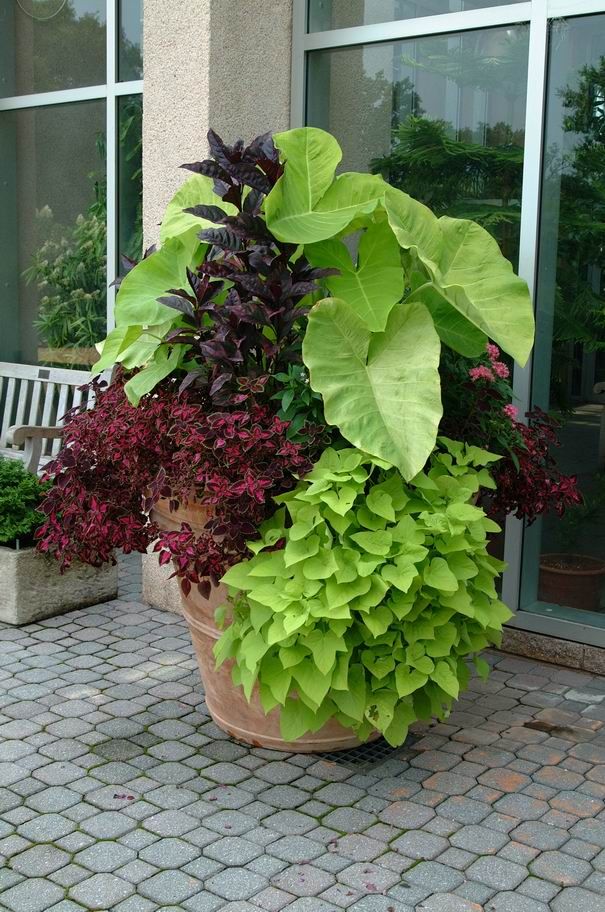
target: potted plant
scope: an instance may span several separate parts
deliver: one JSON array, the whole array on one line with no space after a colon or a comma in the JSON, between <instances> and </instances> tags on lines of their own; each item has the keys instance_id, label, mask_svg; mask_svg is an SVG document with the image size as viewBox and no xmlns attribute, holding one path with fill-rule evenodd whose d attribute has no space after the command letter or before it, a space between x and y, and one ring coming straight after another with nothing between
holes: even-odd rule
<instances>
[{"instance_id":1,"label":"potted plant","mask_svg":"<svg viewBox=\"0 0 605 912\"><path fill-rule=\"evenodd\" d=\"M377 175L334 172L342 155L335 139L320 129L304 128L228 146L210 132L211 159L184 166L193 172L168 207L161 229L161 248L149 252L122 280L116 303L116 327L105 340L96 371L118 364L117 378L107 389L98 384L95 408L75 412L66 427L65 448L49 471L54 483L46 497L39 546L66 563L75 557L100 564L117 548L145 550L153 540L161 562L172 563L181 582L186 615L196 645L210 710L219 725L246 741L294 750L336 749L381 732L394 744L402 742L413 719L445 716L467 679L469 660L486 673L479 651L498 640L509 610L498 600L494 583L503 565L487 553L488 535L499 529L477 502L483 490L497 489L491 470L510 458L446 428L440 373L447 357L483 358L488 340L524 364L533 342L533 316L527 288L484 229L467 220L440 218Z\"/></svg>"},{"instance_id":2,"label":"potted plant","mask_svg":"<svg viewBox=\"0 0 605 912\"><path fill-rule=\"evenodd\" d=\"M601 602L605 577L605 560L578 551L578 544L581 533L600 520L605 503L605 476L599 475L596 479L596 487L593 493L567 511L558 530L560 540L566 550L556 553L545 553L541 555L538 591L538 598L542 601L579 609L593 611L603 610Z\"/></svg>"},{"instance_id":3,"label":"potted plant","mask_svg":"<svg viewBox=\"0 0 605 912\"><path fill-rule=\"evenodd\" d=\"M69 575L63 576L57 572L56 563L36 551L34 535L45 519L39 507L48 485L26 471L19 460L0 458L0 576L3 582L0 598L0 621L14 625L31 623L53 615L117 597L117 567L107 566L97 569L79 562Z\"/></svg>"}]
</instances>

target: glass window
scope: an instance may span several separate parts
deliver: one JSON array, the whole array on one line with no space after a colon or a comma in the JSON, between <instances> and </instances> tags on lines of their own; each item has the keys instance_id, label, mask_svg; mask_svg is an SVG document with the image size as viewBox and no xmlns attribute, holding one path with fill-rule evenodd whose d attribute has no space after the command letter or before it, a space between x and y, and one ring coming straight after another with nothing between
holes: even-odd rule
<instances>
[{"instance_id":1,"label":"glass window","mask_svg":"<svg viewBox=\"0 0 605 912\"><path fill-rule=\"evenodd\" d=\"M410 19L453 12L467 11L497 7L506 4L522 2L522 0L309 0L308 28L310 32Z\"/></svg>"},{"instance_id":2,"label":"glass window","mask_svg":"<svg viewBox=\"0 0 605 912\"><path fill-rule=\"evenodd\" d=\"M142 25L142 0L119 0L119 35L118 58L118 77L120 81L138 80L143 78L142 55L143 32Z\"/></svg>"},{"instance_id":3,"label":"glass window","mask_svg":"<svg viewBox=\"0 0 605 912\"><path fill-rule=\"evenodd\" d=\"M106 327L106 221L105 102L101 100L4 112L0 114L0 236L0 273L2 328L0 336L0 360L12 362L47 363L79 366L92 363L94 343L104 336Z\"/></svg>"},{"instance_id":4,"label":"glass window","mask_svg":"<svg viewBox=\"0 0 605 912\"><path fill-rule=\"evenodd\" d=\"M118 166L118 249L121 254L135 260L141 256L143 240L142 235L142 95L122 96L118 101L119 155Z\"/></svg>"},{"instance_id":5,"label":"glass window","mask_svg":"<svg viewBox=\"0 0 605 912\"><path fill-rule=\"evenodd\" d=\"M0 97L6 97L68 89L86 86L106 83L106 51L105 0L0 0Z\"/></svg>"},{"instance_id":6,"label":"glass window","mask_svg":"<svg viewBox=\"0 0 605 912\"><path fill-rule=\"evenodd\" d=\"M370 170L384 174L385 178L440 213L476 219L496 236L505 254L515 263L518 256L528 48L528 26L520 26L314 52L309 55L307 123L332 131L343 147L343 170Z\"/></svg>"},{"instance_id":7,"label":"glass window","mask_svg":"<svg viewBox=\"0 0 605 912\"><path fill-rule=\"evenodd\" d=\"M564 471L576 475L585 504L568 510L562 519L550 516L526 529L521 607L543 614L605 627L604 603L605 556L605 250L603 243L605 206L605 16L592 16L553 24L551 32L537 299L537 339L534 357L533 404L554 414L561 422L561 447L554 455Z\"/></svg>"}]
</instances>

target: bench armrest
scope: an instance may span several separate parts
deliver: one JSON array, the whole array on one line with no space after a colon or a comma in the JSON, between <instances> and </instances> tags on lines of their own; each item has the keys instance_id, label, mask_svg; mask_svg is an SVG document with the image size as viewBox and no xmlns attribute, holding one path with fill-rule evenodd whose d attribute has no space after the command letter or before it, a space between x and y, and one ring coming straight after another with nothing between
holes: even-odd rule
<instances>
[{"instance_id":1,"label":"bench armrest","mask_svg":"<svg viewBox=\"0 0 605 912\"><path fill-rule=\"evenodd\" d=\"M44 440L55 439L59 439L63 436L64 428L59 426L43 426L17 425L8 429L7 436L7 444L19 446L28 440L37 439Z\"/></svg>"}]
</instances>

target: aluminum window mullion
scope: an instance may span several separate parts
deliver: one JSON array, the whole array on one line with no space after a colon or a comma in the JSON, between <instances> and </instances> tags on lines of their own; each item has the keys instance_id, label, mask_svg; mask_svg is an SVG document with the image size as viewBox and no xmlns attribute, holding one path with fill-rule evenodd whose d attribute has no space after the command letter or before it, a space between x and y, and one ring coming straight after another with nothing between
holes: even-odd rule
<instances>
[{"instance_id":1,"label":"aluminum window mullion","mask_svg":"<svg viewBox=\"0 0 605 912\"><path fill-rule=\"evenodd\" d=\"M535 310L536 296L543 150L548 58L548 29L547 0L533 0L528 61L528 74L520 235L519 274L527 281ZM509 566L504 575L502 597L511 610L518 611L519 607L523 542L523 522L510 515L506 520L505 559ZM523 415L531 406L531 387L532 361L531 356L524 368L515 368L513 386L515 401Z\"/></svg>"},{"instance_id":2,"label":"aluminum window mullion","mask_svg":"<svg viewBox=\"0 0 605 912\"><path fill-rule=\"evenodd\" d=\"M138 94L142 94L143 90L143 80L134 80L130 81L125 81L117 82L111 87L114 94L118 96Z\"/></svg>"},{"instance_id":3,"label":"aluminum window mullion","mask_svg":"<svg viewBox=\"0 0 605 912\"><path fill-rule=\"evenodd\" d=\"M430 16L310 33L302 36L303 50L308 51L396 40L511 25L530 20L536 0L483 9Z\"/></svg>"},{"instance_id":4,"label":"aluminum window mullion","mask_svg":"<svg viewBox=\"0 0 605 912\"><path fill-rule=\"evenodd\" d=\"M29 108L40 107L83 101L96 100L103 100L107 95L107 85L92 86L25 95L0 98L0 111L16 110Z\"/></svg>"},{"instance_id":5,"label":"aluminum window mullion","mask_svg":"<svg viewBox=\"0 0 605 912\"><path fill-rule=\"evenodd\" d=\"M117 159L118 151L117 122L117 105L116 86L118 81L117 36L118 0L107 0L106 35L106 77L107 81L106 96L106 175L107 197L107 252L106 273L107 295L107 332L115 326L114 318L115 288L112 284L117 275L117 248L118 244L117 233L117 182L118 178Z\"/></svg>"}]
</instances>

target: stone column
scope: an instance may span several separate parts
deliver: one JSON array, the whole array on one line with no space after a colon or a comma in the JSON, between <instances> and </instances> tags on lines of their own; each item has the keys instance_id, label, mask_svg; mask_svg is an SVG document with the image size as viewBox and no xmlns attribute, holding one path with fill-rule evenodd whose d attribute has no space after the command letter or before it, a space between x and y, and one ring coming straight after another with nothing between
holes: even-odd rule
<instances>
[{"instance_id":1,"label":"stone column","mask_svg":"<svg viewBox=\"0 0 605 912\"><path fill-rule=\"evenodd\" d=\"M158 241L158 229L165 206L188 174L178 168L182 163L199 160L207 156L206 132L211 127L229 143L241 137L247 141L268 130L281 131L290 126L290 85L292 18L292 0L183 0L144 0L143 214L145 246ZM177 581L168 579L171 569L159 568L156 555L150 554L143 557L143 598L153 606L180 612L180 595Z\"/></svg>"},{"instance_id":2,"label":"stone column","mask_svg":"<svg viewBox=\"0 0 605 912\"><path fill-rule=\"evenodd\" d=\"M182 163L199 160L207 154L206 133L211 126L229 143L240 137L249 140L267 130L277 131L289 128L292 12L292 0L195 0L144 0L144 54L143 187L145 240L147 244L157 239L157 230L165 206L187 174L178 168Z\"/></svg>"}]
</instances>

